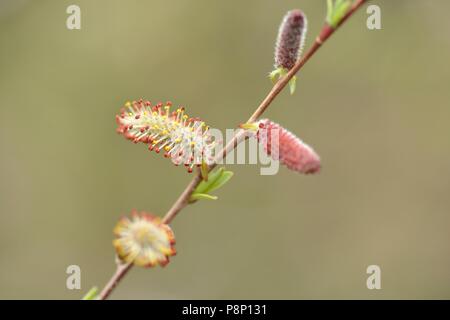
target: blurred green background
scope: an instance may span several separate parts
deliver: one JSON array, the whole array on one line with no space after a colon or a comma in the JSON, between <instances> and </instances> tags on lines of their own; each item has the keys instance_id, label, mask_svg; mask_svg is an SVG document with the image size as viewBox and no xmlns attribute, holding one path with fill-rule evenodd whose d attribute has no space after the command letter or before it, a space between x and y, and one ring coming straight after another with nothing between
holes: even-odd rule
<instances>
[{"instance_id":1,"label":"blurred green background","mask_svg":"<svg viewBox=\"0 0 450 320\"><path fill-rule=\"evenodd\" d=\"M258 166L236 165L227 167L235 172L233 180L217 193L221 199L214 202L202 201L184 210L173 223L178 254L166 268L134 269L113 294L112 299L219 299L450 298L450 117L448 84L450 80L449 0L372 1L382 9L382 31L367 30L365 9L361 9L318 53L300 73L295 96L283 91L265 115L289 128L314 147L323 159L323 171L317 176L300 176L282 168L276 176L260 176ZM283 1L159 1L49 1L1 0L0 13L0 298L78 299L93 285L103 286L114 271L112 229L119 217L135 208L163 215L192 177L181 168L176 168L167 160L129 142L115 133L115 115L125 101L142 97L156 102L169 100L186 106L190 115L202 117L211 126L222 129L233 127L247 118L272 86L266 76L272 68L274 43L279 23L287 9L302 8L309 18L308 46L320 29L325 13L325 1L309 0ZM366 289L366 268L373 263L382 267L382 290ZM82 269L82 291L66 289L66 268L73 263ZM73 3L81 7L82 30L66 30L66 8Z\"/></svg>"}]
</instances>

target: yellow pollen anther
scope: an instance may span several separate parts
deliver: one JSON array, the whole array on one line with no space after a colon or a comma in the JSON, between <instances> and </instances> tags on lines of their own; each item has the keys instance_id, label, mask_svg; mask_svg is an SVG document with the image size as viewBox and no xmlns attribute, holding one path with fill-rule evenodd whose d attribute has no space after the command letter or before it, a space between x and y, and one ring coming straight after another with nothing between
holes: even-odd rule
<instances>
[{"instance_id":1,"label":"yellow pollen anther","mask_svg":"<svg viewBox=\"0 0 450 320\"><path fill-rule=\"evenodd\" d=\"M169 151L170 149L170 147L168 146L166 146L164 147L165 151Z\"/></svg>"}]
</instances>

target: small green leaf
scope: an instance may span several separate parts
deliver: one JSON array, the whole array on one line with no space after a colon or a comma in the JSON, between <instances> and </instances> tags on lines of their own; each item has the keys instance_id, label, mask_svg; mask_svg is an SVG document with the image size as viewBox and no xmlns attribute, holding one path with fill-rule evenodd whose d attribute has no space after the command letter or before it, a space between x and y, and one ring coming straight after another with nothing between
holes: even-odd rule
<instances>
[{"instance_id":1,"label":"small green leaf","mask_svg":"<svg viewBox=\"0 0 450 320\"><path fill-rule=\"evenodd\" d=\"M207 181L204 180L200 182L196 189L194 191L189 200L191 202L197 201L197 200L201 199L216 200L218 196L214 196L210 194L213 191L218 189L231 179L233 172L227 171L222 167L210 173Z\"/></svg>"},{"instance_id":2,"label":"small green leaf","mask_svg":"<svg viewBox=\"0 0 450 320\"><path fill-rule=\"evenodd\" d=\"M271 72L269 75L269 76L273 83L274 82L275 82L282 78L286 76L288 72L288 70L283 67L279 67ZM295 76L293 76L289 82L290 94L293 95L295 91L296 87L296 83L297 77Z\"/></svg>"},{"instance_id":3,"label":"small green leaf","mask_svg":"<svg viewBox=\"0 0 450 320\"><path fill-rule=\"evenodd\" d=\"M269 77L273 83L277 81L281 78L287 74L287 72L289 71L282 67L279 67L271 72L270 72Z\"/></svg>"},{"instance_id":4,"label":"small green leaf","mask_svg":"<svg viewBox=\"0 0 450 320\"><path fill-rule=\"evenodd\" d=\"M297 77L295 76L293 76L289 82L290 94L293 95L295 91L296 87L296 83Z\"/></svg>"},{"instance_id":5,"label":"small green leaf","mask_svg":"<svg viewBox=\"0 0 450 320\"><path fill-rule=\"evenodd\" d=\"M224 169L223 167L220 168L210 173L209 172L208 181L201 181L200 183L195 190L194 193L207 193L208 191L209 185L210 185L216 181L220 176L223 173Z\"/></svg>"},{"instance_id":6,"label":"small green leaf","mask_svg":"<svg viewBox=\"0 0 450 320\"><path fill-rule=\"evenodd\" d=\"M211 200L217 200L218 198L217 196L213 196L208 194L200 193L195 193L191 195L190 201L194 201L202 199Z\"/></svg>"},{"instance_id":7,"label":"small green leaf","mask_svg":"<svg viewBox=\"0 0 450 320\"><path fill-rule=\"evenodd\" d=\"M229 171L223 171L222 173L217 180L213 181L215 182L211 184L208 190L208 192L213 191L220 188L221 187L229 181L233 175L233 172Z\"/></svg>"},{"instance_id":8,"label":"small green leaf","mask_svg":"<svg viewBox=\"0 0 450 320\"><path fill-rule=\"evenodd\" d=\"M201 174L204 181L208 181L208 178L209 168L206 162L204 161L202 161L201 168Z\"/></svg>"},{"instance_id":9,"label":"small green leaf","mask_svg":"<svg viewBox=\"0 0 450 320\"><path fill-rule=\"evenodd\" d=\"M333 28L336 28L341 21L342 19L348 11L351 5L352 1L350 0L335 0L334 2L331 0L327 0L327 15L326 20L329 25Z\"/></svg>"},{"instance_id":10,"label":"small green leaf","mask_svg":"<svg viewBox=\"0 0 450 320\"><path fill-rule=\"evenodd\" d=\"M331 21L333 10L333 4L332 0L327 0L327 15L326 20L327 22Z\"/></svg>"},{"instance_id":11,"label":"small green leaf","mask_svg":"<svg viewBox=\"0 0 450 320\"><path fill-rule=\"evenodd\" d=\"M269 77L272 82L275 82L276 81L276 77L279 76L280 71L279 67L278 69L276 69L271 72L270 71Z\"/></svg>"},{"instance_id":12,"label":"small green leaf","mask_svg":"<svg viewBox=\"0 0 450 320\"><path fill-rule=\"evenodd\" d=\"M82 300L95 300L97 297L98 293L98 289L97 287L93 287L84 295L86 296L83 296Z\"/></svg>"},{"instance_id":13,"label":"small green leaf","mask_svg":"<svg viewBox=\"0 0 450 320\"><path fill-rule=\"evenodd\" d=\"M239 125L240 128L245 130L252 131L258 131L259 127L258 126L258 122L255 122L251 123L244 123Z\"/></svg>"}]
</instances>

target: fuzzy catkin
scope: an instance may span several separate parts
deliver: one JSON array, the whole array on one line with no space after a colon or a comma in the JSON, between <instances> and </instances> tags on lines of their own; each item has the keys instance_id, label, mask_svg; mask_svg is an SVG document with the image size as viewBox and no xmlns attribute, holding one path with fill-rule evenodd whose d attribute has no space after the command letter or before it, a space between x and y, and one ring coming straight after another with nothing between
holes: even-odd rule
<instances>
[{"instance_id":1,"label":"fuzzy catkin","mask_svg":"<svg viewBox=\"0 0 450 320\"><path fill-rule=\"evenodd\" d=\"M264 148L265 152L275 160L279 160L283 164L289 169L295 171L306 174L316 173L321 169L320 158L316 152L309 146L288 130L284 128L280 125L267 119L259 120L259 128L257 132L257 138L259 142Z\"/></svg>"},{"instance_id":2,"label":"fuzzy catkin","mask_svg":"<svg viewBox=\"0 0 450 320\"><path fill-rule=\"evenodd\" d=\"M199 166L203 163L212 164L215 145L209 131L209 127L203 122L197 118L190 118L185 112L184 107L180 107L172 112L170 110L172 103L168 101L164 106L161 102L153 107L150 101L141 100L138 101L128 102L116 117L116 120L118 125L117 132L136 143L142 142L148 145L149 150L158 153L162 150L165 157L170 158L175 165L183 164L188 168L188 172L192 172L194 165Z\"/></svg>"},{"instance_id":3,"label":"fuzzy catkin","mask_svg":"<svg viewBox=\"0 0 450 320\"><path fill-rule=\"evenodd\" d=\"M296 9L288 12L284 17L280 26L276 43L275 52L275 68L279 68L281 67L290 70L300 57L304 45L307 28L307 18L301 10Z\"/></svg>"}]
</instances>

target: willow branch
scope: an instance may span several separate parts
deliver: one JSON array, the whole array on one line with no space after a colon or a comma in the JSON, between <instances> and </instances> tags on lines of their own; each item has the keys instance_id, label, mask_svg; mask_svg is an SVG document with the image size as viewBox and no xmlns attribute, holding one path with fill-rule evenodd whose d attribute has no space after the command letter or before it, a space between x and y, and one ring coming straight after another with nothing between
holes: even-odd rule
<instances>
[{"instance_id":1,"label":"willow branch","mask_svg":"<svg viewBox=\"0 0 450 320\"><path fill-rule=\"evenodd\" d=\"M320 33L316 38L313 44L303 57L292 67L288 73L275 84L267 95L247 121L248 122L254 122L260 118L278 95L286 86L289 82L296 74L310 59L330 36L336 32L343 23L357 11L367 0L356 0L346 14L340 21L336 28L333 28L327 24L324 25ZM201 170L197 170L193 178L163 218L162 222L167 224L171 223L178 213L189 204L189 200L196 188L202 180ZM106 299L123 277L131 268L133 264L122 265L118 264L116 272L102 291L99 297L101 299ZM220 160L224 159L228 153L236 147L245 137L245 130L239 129L230 141L218 154L213 164L209 167L209 171L215 168Z\"/></svg>"},{"instance_id":2,"label":"willow branch","mask_svg":"<svg viewBox=\"0 0 450 320\"><path fill-rule=\"evenodd\" d=\"M330 36L362 5L367 1L365 0L357 0L352 6L347 13L342 19L336 28L333 28L327 24L324 25L321 32L303 58L298 61L286 75L277 82L247 121L248 122L255 122L267 109L273 101L295 75L310 59ZM163 218L163 223L170 223L183 208L188 205L190 197L195 189L202 180L200 171L198 171L195 176L177 200ZM228 153L238 145L243 139L243 130L238 130L231 140L219 154L215 162L210 168L211 171L217 164L218 160L224 159Z\"/></svg>"}]
</instances>

